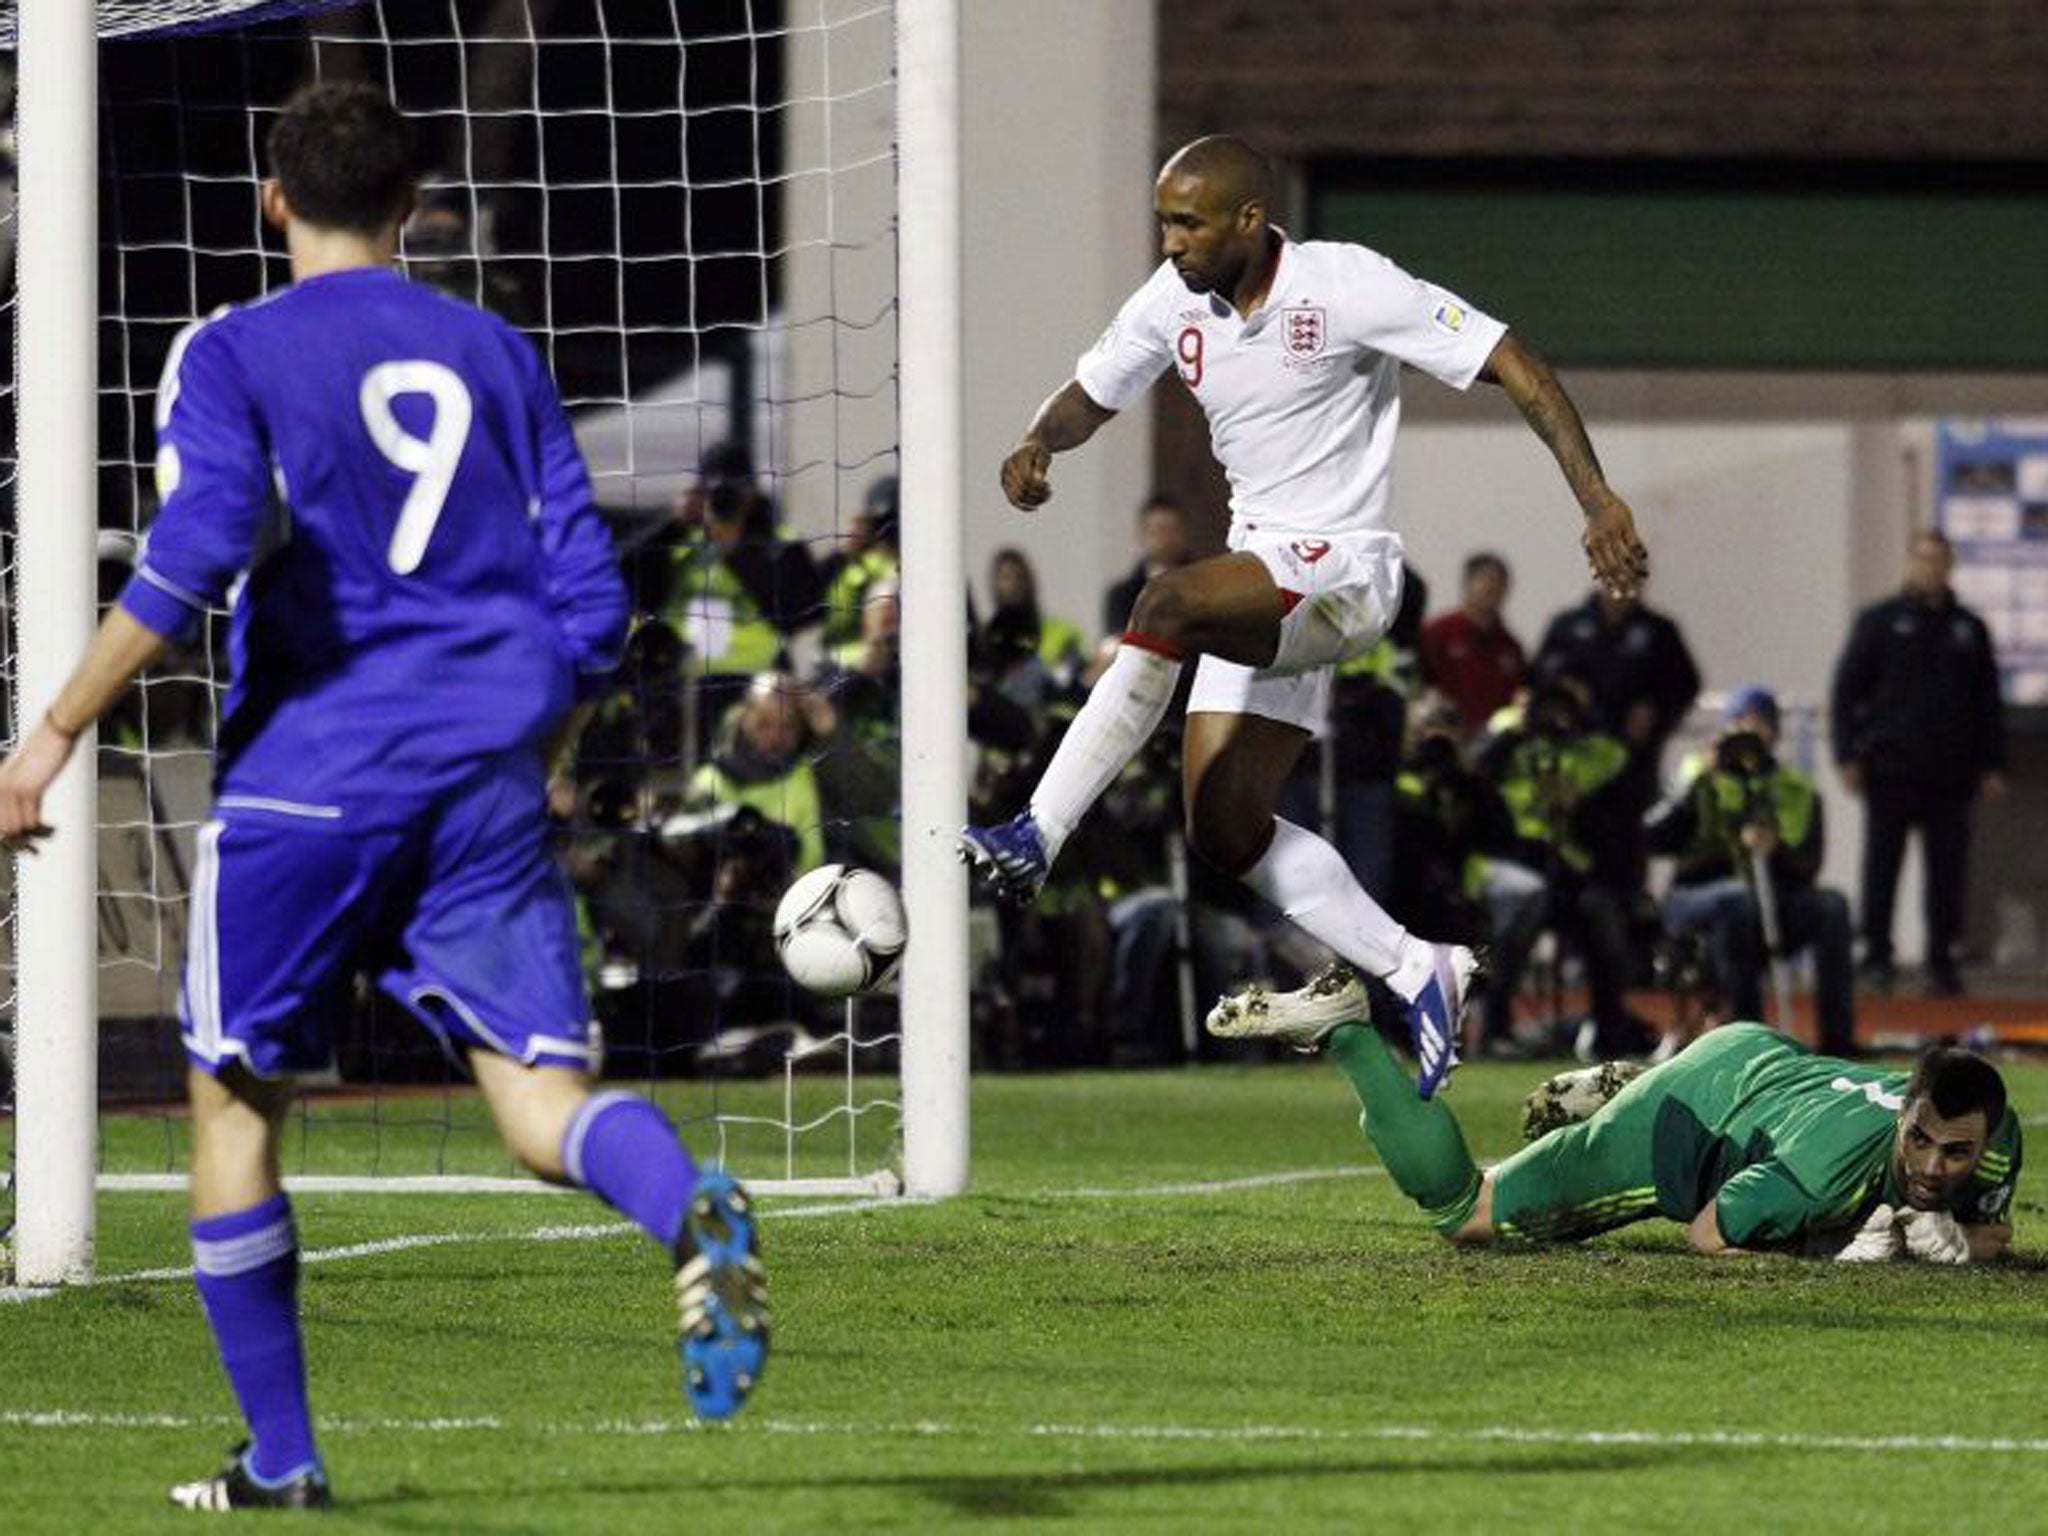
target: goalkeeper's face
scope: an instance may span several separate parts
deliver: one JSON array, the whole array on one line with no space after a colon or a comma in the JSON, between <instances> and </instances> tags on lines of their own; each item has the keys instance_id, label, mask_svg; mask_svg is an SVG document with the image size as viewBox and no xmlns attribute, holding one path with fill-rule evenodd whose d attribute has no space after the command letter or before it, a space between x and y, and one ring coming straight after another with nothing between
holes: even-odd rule
<instances>
[{"instance_id":1,"label":"goalkeeper's face","mask_svg":"<svg viewBox=\"0 0 2048 1536\"><path fill-rule=\"evenodd\" d=\"M1911 1207L1920 1211L1944 1208L1975 1171L1985 1149L1990 1129L1983 1111L1972 1110L1954 1119L1944 1119L1928 1098L1910 1100L1900 1115L1894 1150L1894 1177Z\"/></svg>"}]
</instances>

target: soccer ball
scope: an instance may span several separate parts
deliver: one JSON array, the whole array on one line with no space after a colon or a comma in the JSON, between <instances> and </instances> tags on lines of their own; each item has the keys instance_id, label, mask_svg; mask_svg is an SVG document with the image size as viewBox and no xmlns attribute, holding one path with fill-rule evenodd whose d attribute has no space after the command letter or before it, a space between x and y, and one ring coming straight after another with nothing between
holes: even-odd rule
<instances>
[{"instance_id":1,"label":"soccer ball","mask_svg":"<svg viewBox=\"0 0 2048 1536\"><path fill-rule=\"evenodd\" d=\"M778 954L791 977L808 990L826 999L842 997L876 987L893 973L907 941L906 921L899 897L888 881L872 870L833 863L808 872L790 886L779 902L772 927Z\"/></svg>"}]
</instances>

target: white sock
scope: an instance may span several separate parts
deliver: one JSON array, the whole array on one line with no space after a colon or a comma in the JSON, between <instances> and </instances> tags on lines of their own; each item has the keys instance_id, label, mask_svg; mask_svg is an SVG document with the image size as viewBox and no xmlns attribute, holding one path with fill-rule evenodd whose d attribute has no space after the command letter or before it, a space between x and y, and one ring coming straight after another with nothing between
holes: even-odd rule
<instances>
[{"instance_id":1,"label":"white sock","mask_svg":"<svg viewBox=\"0 0 2048 1536\"><path fill-rule=\"evenodd\" d=\"M1273 839L1263 855L1241 878L1300 927L1351 964L1385 981L1405 999L1412 1000L1431 975L1433 946L1410 935L1359 884L1341 855L1325 839L1284 819L1275 818Z\"/></svg>"},{"instance_id":2,"label":"white sock","mask_svg":"<svg viewBox=\"0 0 2048 1536\"><path fill-rule=\"evenodd\" d=\"M1118 651L1067 730L1032 796L1030 811L1040 831L1049 858L1054 858L1080 820L1157 728L1172 700L1182 662L1151 649L1126 642Z\"/></svg>"}]
</instances>

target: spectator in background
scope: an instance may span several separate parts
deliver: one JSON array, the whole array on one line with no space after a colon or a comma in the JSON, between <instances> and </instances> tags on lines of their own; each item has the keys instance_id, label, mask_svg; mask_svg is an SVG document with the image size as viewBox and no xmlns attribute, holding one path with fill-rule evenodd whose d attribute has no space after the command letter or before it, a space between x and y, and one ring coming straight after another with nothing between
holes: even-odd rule
<instances>
[{"instance_id":1,"label":"spectator in background","mask_svg":"<svg viewBox=\"0 0 2048 1536\"><path fill-rule=\"evenodd\" d=\"M1903 591L1861 612L1835 670L1831 706L1831 741L1845 787L1866 799L1867 815L1862 877L1862 921L1867 972L1874 986L1889 991L1894 979L1891 918L1907 832L1918 827L1924 852L1928 984L1933 993L1950 996L1962 990L1955 953L1964 923L1971 808L1980 793L1995 799L2005 790L2006 747L2004 713L1994 646L1984 622L1959 602L1950 585L1954 553L1943 534L1928 529L1913 540Z\"/></svg>"},{"instance_id":2,"label":"spectator in background","mask_svg":"<svg viewBox=\"0 0 2048 1536\"><path fill-rule=\"evenodd\" d=\"M1488 944L1518 969L1540 934L1549 901L1543 875L1514 859L1519 839L1512 814L1495 783L1469 766L1463 755L1463 722L1459 710L1440 694L1425 690L1409 710L1407 745L1397 783L1399 798L1395 889L1389 909L1410 928L1448 933L1458 942ZM1514 986L1488 986L1482 1014L1467 1015L1466 1054L1512 1049Z\"/></svg>"},{"instance_id":3,"label":"spectator in background","mask_svg":"<svg viewBox=\"0 0 2048 1536\"><path fill-rule=\"evenodd\" d=\"M820 580L824 593L825 616L820 638L827 661L848 668L855 666L865 645L863 610L882 584L896 582L900 565L898 538L898 478L892 475L879 478L868 487L861 507L849 517L832 552L820 566Z\"/></svg>"},{"instance_id":4,"label":"spectator in background","mask_svg":"<svg viewBox=\"0 0 2048 1536\"><path fill-rule=\"evenodd\" d=\"M802 874L826 861L826 808L812 760L816 748L833 736L838 726L836 713L825 697L784 672L765 671L754 679L741 700L730 708L718 727L711 758L691 777L690 800L700 806L737 805L750 807L765 819L787 828L797 839L797 854L791 874Z\"/></svg>"},{"instance_id":5,"label":"spectator in background","mask_svg":"<svg viewBox=\"0 0 2048 1536\"><path fill-rule=\"evenodd\" d=\"M1855 1052L1851 924L1842 893L1816 883L1825 848L1823 806L1811 777L1775 758L1781 720L1777 700L1768 690L1752 684L1730 696L1725 726L1710 759L1691 763L1681 788L1653 814L1648 831L1650 848L1676 857L1675 879L1665 905L1666 927L1675 938L1702 932L1707 940L1719 993L1739 1020L1764 1018L1761 977L1768 957L1753 867L1758 854L1765 863L1787 956L1811 945L1815 966L1821 1052L1844 1057ZM1776 1019L1779 1029L1790 1029L1790 1020Z\"/></svg>"},{"instance_id":6,"label":"spectator in background","mask_svg":"<svg viewBox=\"0 0 2048 1536\"><path fill-rule=\"evenodd\" d=\"M1628 863L1641 840L1627 774L1630 753L1620 739L1596 727L1584 686L1569 678L1540 683L1532 691L1523 718L1490 741L1484 763L1514 817L1517 842L1508 852L1513 862L1541 873L1547 898L1546 924L1574 944L1584 962L1591 999L1590 1029L1580 1029L1576 1049L1581 1058L1606 1060L1641 1053L1651 1042L1626 1007L1625 991L1630 972ZM1495 950L1492 984L1510 1001L1528 959L1528 948L1510 949L1503 934Z\"/></svg>"},{"instance_id":7,"label":"spectator in background","mask_svg":"<svg viewBox=\"0 0 2048 1536\"><path fill-rule=\"evenodd\" d=\"M1127 627L1129 614L1145 584L1158 574L1189 564L1195 556L1184 508L1163 493L1155 493L1139 509L1137 523L1139 559L1128 576L1108 589L1104 599L1102 633L1119 636Z\"/></svg>"},{"instance_id":8,"label":"spectator in background","mask_svg":"<svg viewBox=\"0 0 2048 1536\"><path fill-rule=\"evenodd\" d=\"M1419 651L1422 680L1457 706L1467 736L1479 734L1494 714L1510 702L1523 681L1528 664L1521 644L1505 625L1502 611L1511 585L1509 566L1499 554L1484 550L1470 555L1463 565L1460 607L1429 621L1421 630Z\"/></svg>"},{"instance_id":9,"label":"spectator in background","mask_svg":"<svg viewBox=\"0 0 2048 1536\"><path fill-rule=\"evenodd\" d=\"M874 582L865 592L860 611L862 630L859 652L846 667L827 661L818 675L817 689L830 699L838 723L832 750L819 756L813 765L824 804L832 809L830 851L895 877L901 865L900 770L900 712L901 694L899 585L893 577ZM970 724L977 713L970 703Z\"/></svg>"},{"instance_id":10,"label":"spectator in background","mask_svg":"<svg viewBox=\"0 0 2048 1536\"><path fill-rule=\"evenodd\" d=\"M989 580L994 609L989 623L1003 627L1022 637L1059 689L1072 689L1089 660L1088 646L1079 628L1066 620L1043 612L1039 600L1035 571L1026 554L1015 548L1003 548L992 557Z\"/></svg>"},{"instance_id":11,"label":"spectator in background","mask_svg":"<svg viewBox=\"0 0 2048 1536\"><path fill-rule=\"evenodd\" d=\"M1559 614L1549 626L1530 670L1535 680L1576 678L1590 691L1593 725L1624 742L1629 754L1621 791L1627 803L1631 850L1622 876L1632 891L1642 886L1645 858L1640 836L1641 821L1661 795L1661 753L1674 730L1684 721L1700 690L1700 672L1674 621L1648 608L1638 595L1620 600L1598 589L1582 605Z\"/></svg>"},{"instance_id":12,"label":"spectator in background","mask_svg":"<svg viewBox=\"0 0 2048 1536\"><path fill-rule=\"evenodd\" d=\"M773 504L755 480L751 457L744 445L724 442L707 451L696 482L677 499L668 538L668 558L655 611L687 640L697 679L700 742L761 672L783 665L786 637L818 619L821 590L818 571L805 543L782 535Z\"/></svg>"}]
</instances>

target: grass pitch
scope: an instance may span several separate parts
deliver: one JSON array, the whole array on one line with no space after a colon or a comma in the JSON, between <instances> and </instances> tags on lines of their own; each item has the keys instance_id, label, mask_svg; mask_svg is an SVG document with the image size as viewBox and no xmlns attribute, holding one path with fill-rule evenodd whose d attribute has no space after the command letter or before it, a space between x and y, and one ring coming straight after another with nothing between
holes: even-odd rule
<instances>
[{"instance_id":1,"label":"grass pitch","mask_svg":"<svg viewBox=\"0 0 2048 1536\"><path fill-rule=\"evenodd\" d=\"M342 1508L328 1528L399 1531L939 1529L978 1520L1070 1529L1619 1531L2033 1529L2048 1503L2042 1170L2022 1180L2017 1261L1980 1272L1689 1257L1672 1225L1651 1224L1583 1248L1522 1255L1456 1253L1438 1241L1376 1168L1342 1078L1322 1064L978 1080L975 1090L975 1192L947 1205L821 1209L827 1202L769 1201L765 1229L777 1321L776 1356L752 1405L730 1428L693 1428L676 1388L665 1277L652 1249L593 1202L563 1197L301 1196L295 1201L309 1250L393 1245L310 1264L304 1290L316 1412ZM187 1529L199 1518L160 1505L169 1483L212 1470L236 1427L188 1279L130 1279L0 1308L0 1531ZM187 1263L182 1211L175 1196L120 1193L102 1199L101 1270L110 1277ZM1512 1149L1516 1100L1547 1069L1471 1066L1451 1094L1482 1157ZM2048 1117L2048 1067L2010 1069L2021 1114Z\"/></svg>"}]
</instances>

